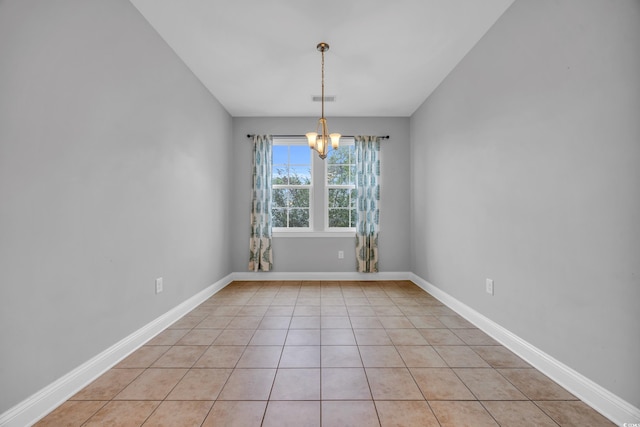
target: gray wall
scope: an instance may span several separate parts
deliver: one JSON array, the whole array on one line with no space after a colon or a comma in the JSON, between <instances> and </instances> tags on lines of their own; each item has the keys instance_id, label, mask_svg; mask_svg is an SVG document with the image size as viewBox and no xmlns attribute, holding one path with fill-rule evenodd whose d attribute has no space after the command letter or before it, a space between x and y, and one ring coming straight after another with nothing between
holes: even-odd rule
<instances>
[{"instance_id":1,"label":"gray wall","mask_svg":"<svg viewBox=\"0 0 640 427\"><path fill-rule=\"evenodd\" d=\"M409 195L409 118L337 118L328 117L329 130L348 135L390 135L391 139L381 141L381 188L379 254L381 272L409 271L410 262ZM251 194L251 143L246 134L302 134L315 129L318 117L303 118L233 118L234 152L233 165L236 197L232 204L233 219L232 228L234 237L231 248L233 272L246 272L248 267ZM274 260L274 272L355 272L355 237L305 238L273 237ZM337 254L340 249L345 251L345 259L338 259Z\"/></svg>"},{"instance_id":2,"label":"gray wall","mask_svg":"<svg viewBox=\"0 0 640 427\"><path fill-rule=\"evenodd\" d=\"M127 0L28 1L6 0L0 2L0 245L0 414L14 405L231 272L228 225L230 212L226 201L231 200L231 118L152 29ZM164 276L164 294L154 295L154 278Z\"/></svg>"},{"instance_id":3,"label":"gray wall","mask_svg":"<svg viewBox=\"0 0 640 427\"><path fill-rule=\"evenodd\" d=\"M412 200L412 271L635 406L640 407L640 332L640 275L640 1L575 0L553 1L517 0L503 16L411 118ZM485 277L495 279L495 297L484 292Z\"/></svg>"}]
</instances>

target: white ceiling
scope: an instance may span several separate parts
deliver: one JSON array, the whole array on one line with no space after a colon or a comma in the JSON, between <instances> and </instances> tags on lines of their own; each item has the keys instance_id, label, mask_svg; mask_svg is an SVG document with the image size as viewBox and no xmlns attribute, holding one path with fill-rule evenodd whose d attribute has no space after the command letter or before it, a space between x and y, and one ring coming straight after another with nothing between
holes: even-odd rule
<instances>
[{"instance_id":1,"label":"white ceiling","mask_svg":"<svg viewBox=\"0 0 640 427\"><path fill-rule=\"evenodd\" d=\"M130 0L134 5L232 116L318 116L321 105L310 98L321 93L321 54L315 48L320 41L328 42L330 49L325 55L325 96L336 95L336 103L326 103L326 116L410 116L515 0L169 0Z\"/></svg>"}]
</instances>

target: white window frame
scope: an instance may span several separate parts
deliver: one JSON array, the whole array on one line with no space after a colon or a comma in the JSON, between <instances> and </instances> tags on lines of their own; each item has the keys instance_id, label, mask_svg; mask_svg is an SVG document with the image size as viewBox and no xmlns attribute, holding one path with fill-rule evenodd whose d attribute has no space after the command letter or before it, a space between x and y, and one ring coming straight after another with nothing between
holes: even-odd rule
<instances>
[{"instance_id":1,"label":"white window frame","mask_svg":"<svg viewBox=\"0 0 640 427\"><path fill-rule=\"evenodd\" d=\"M298 228L285 227L272 227L273 237L320 237L324 238L329 237L345 237L355 234L355 227L334 227L332 228L328 227L328 211L329 207L327 175L327 162L319 157L316 151L308 148L311 156L311 186L298 186L301 188L309 188L310 192L309 211L309 228L297 227ZM303 145L309 147L306 138L281 138L273 137L273 145ZM353 145L356 141L352 138L342 138L339 144ZM272 189L281 188L293 188L296 186L282 185L274 186L272 183Z\"/></svg>"},{"instance_id":2,"label":"white window frame","mask_svg":"<svg viewBox=\"0 0 640 427\"><path fill-rule=\"evenodd\" d=\"M324 231L344 233L355 233L357 227L329 227L329 189L349 189L355 190L355 175L354 178L354 184L344 185L328 184L328 166L329 164L325 159L324 164L324 175L323 179L324 195L324 202L323 206L324 210ZM340 141L340 146L355 146L355 140L352 138L345 138ZM355 151L354 153L354 167L355 165ZM356 214L357 216L357 209Z\"/></svg>"},{"instance_id":3,"label":"white window frame","mask_svg":"<svg viewBox=\"0 0 640 427\"><path fill-rule=\"evenodd\" d=\"M277 185L272 184L272 190L281 188L300 189L309 189L309 227L272 227L273 234L306 233L312 232L314 228L314 195L315 191L314 189L316 180L314 174L313 158L310 156L311 181L311 185L292 185L288 184L284 185L276 184ZM297 145L308 146L307 141L300 139L295 139L273 138L273 146L288 146ZM287 166L293 166L289 162ZM295 166L300 164L293 164Z\"/></svg>"}]
</instances>

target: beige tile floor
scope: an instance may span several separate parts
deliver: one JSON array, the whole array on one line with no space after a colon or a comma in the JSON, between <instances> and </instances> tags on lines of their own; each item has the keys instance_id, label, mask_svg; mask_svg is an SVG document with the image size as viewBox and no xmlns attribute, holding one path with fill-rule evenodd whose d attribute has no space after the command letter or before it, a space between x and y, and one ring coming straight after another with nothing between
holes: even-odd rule
<instances>
[{"instance_id":1,"label":"beige tile floor","mask_svg":"<svg viewBox=\"0 0 640 427\"><path fill-rule=\"evenodd\" d=\"M608 426L612 423L409 281L343 282L233 282L139 349L40 421L37 426L281 426L579 426Z\"/></svg>"}]
</instances>

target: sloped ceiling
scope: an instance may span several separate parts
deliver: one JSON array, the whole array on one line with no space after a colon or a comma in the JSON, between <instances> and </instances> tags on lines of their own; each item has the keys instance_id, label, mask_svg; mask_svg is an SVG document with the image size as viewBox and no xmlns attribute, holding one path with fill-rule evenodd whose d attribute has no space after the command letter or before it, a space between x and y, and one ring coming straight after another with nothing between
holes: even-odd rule
<instances>
[{"instance_id":1,"label":"sloped ceiling","mask_svg":"<svg viewBox=\"0 0 640 427\"><path fill-rule=\"evenodd\" d=\"M134 5L192 71L233 116L318 116L321 104L312 101L312 96L321 94L321 54L315 48L320 41L328 42L331 48L325 55L325 95L336 96L336 102L326 103L326 116L410 116L443 80L511 4L514 0L329 0L321 1L299 0L130 0Z\"/></svg>"}]
</instances>

